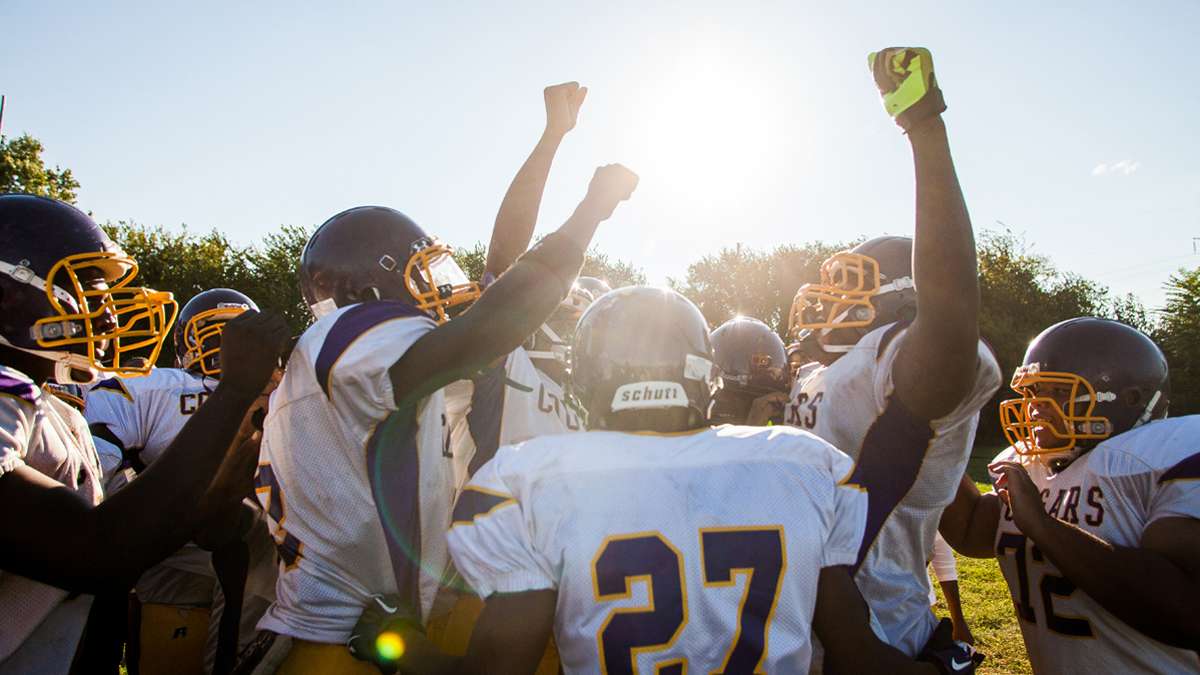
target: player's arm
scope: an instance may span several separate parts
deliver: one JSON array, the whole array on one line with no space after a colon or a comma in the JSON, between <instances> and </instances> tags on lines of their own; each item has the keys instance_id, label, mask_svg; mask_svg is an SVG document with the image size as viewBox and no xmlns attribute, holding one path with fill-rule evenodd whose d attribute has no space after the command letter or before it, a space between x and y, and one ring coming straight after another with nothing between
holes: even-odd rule
<instances>
[{"instance_id":1,"label":"player's arm","mask_svg":"<svg viewBox=\"0 0 1200 675\"><path fill-rule=\"evenodd\" d=\"M933 664L916 662L898 650L880 641L870 627L867 606L854 583L848 566L824 567L820 573L817 599L813 620L813 628L824 650L825 673L853 673L884 672L894 675L903 675L921 673L935 675L940 672Z\"/></svg>"},{"instance_id":2,"label":"player's arm","mask_svg":"<svg viewBox=\"0 0 1200 675\"><path fill-rule=\"evenodd\" d=\"M1114 546L1077 527L1047 515L1037 487L1018 463L1006 462L993 465L993 470L1001 474L1001 495L1009 504L1018 527L1060 571L1064 577L1119 619L1156 640L1178 647L1193 650L1200 650L1200 617L1194 609L1200 598L1200 520L1182 517L1169 517L1155 520L1145 529L1139 548Z\"/></svg>"},{"instance_id":3,"label":"player's arm","mask_svg":"<svg viewBox=\"0 0 1200 675\"><path fill-rule=\"evenodd\" d=\"M17 514L0 531L0 568L78 593L108 588L117 580L130 580L183 545L195 532L206 510L196 506L204 502L210 485L218 492L225 489L224 482L251 478L221 471L223 463L254 466L238 453L257 452L257 445L243 444L231 447L244 415L270 377L287 336L287 326L279 316L247 312L225 325L222 360L239 366L227 372L207 402L190 419L164 454L127 487L95 507L71 490L24 465L0 477L0 505L6 513ZM225 477L214 482L216 473Z\"/></svg>"},{"instance_id":4,"label":"player's arm","mask_svg":"<svg viewBox=\"0 0 1200 675\"><path fill-rule=\"evenodd\" d=\"M946 108L933 74L933 63L928 50L906 48L887 49L872 55L871 66L888 111L907 132L914 158L916 185L916 212L913 269L918 311L900 346L893 373L896 395L908 410L922 419L933 420L951 413L970 393L977 371L979 286L972 226L955 170L942 113Z\"/></svg>"},{"instance_id":5,"label":"player's arm","mask_svg":"<svg viewBox=\"0 0 1200 675\"><path fill-rule=\"evenodd\" d=\"M943 511L939 526L939 532L948 544L961 555L976 558L984 558L995 557L994 543L1000 516L1001 502L995 493L982 494L969 476L963 475L953 502Z\"/></svg>"},{"instance_id":6,"label":"player's arm","mask_svg":"<svg viewBox=\"0 0 1200 675\"><path fill-rule=\"evenodd\" d=\"M562 139L575 125L578 113L588 92L575 81L544 88L546 125L543 133L529 156L516 174L503 199L497 214L487 254L485 276L497 277L510 267L520 254L527 250L534 231L540 206L551 165Z\"/></svg>"},{"instance_id":7,"label":"player's arm","mask_svg":"<svg viewBox=\"0 0 1200 675\"><path fill-rule=\"evenodd\" d=\"M637 185L637 176L621 165L609 165L597 169L585 197L572 215L559 229L519 258L517 262L483 293L469 311L427 333L415 342L389 371L399 408L421 397L515 349L549 316L566 295L582 264L584 254L600 222L609 218L619 202L627 200Z\"/></svg>"},{"instance_id":8,"label":"player's arm","mask_svg":"<svg viewBox=\"0 0 1200 675\"><path fill-rule=\"evenodd\" d=\"M555 590L539 590L517 593L496 593L489 597L472 633L467 653L462 662L462 672L494 674L535 672L553 632L557 595ZM518 622L512 617L522 617Z\"/></svg>"}]
</instances>

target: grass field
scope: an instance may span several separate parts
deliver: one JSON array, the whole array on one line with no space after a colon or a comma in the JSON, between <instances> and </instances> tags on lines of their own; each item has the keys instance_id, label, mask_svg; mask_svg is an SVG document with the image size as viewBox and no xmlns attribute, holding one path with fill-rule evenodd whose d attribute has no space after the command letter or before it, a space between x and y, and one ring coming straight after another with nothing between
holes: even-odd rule
<instances>
[{"instance_id":1,"label":"grass field","mask_svg":"<svg viewBox=\"0 0 1200 675\"><path fill-rule=\"evenodd\" d=\"M976 640L976 647L987 656L978 673L1030 673L1031 671L1007 586L994 559L973 559L957 556L960 592L965 616ZM967 471L978 482L981 491L992 491L987 478L986 465L1002 448L982 445L975 448ZM939 602L936 611L940 616L949 616L939 590Z\"/></svg>"}]
</instances>

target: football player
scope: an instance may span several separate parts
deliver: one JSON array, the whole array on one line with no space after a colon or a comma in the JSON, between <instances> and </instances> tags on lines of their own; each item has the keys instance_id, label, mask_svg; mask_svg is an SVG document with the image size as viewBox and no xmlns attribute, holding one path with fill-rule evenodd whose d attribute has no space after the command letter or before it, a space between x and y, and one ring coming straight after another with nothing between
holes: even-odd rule
<instances>
[{"instance_id":1,"label":"football player","mask_svg":"<svg viewBox=\"0 0 1200 675\"><path fill-rule=\"evenodd\" d=\"M1012 445L997 456L991 466L998 493L980 494L974 483L964 476L955 501L942 517L942 534L958 552L975 557L996 557L1009 587L1031 664L1037 673L1088 672L1200 673L1196 649L1200 642L1195 603L1200 591L1200 415L1166 419L1169 392L1167 363L1160 349L1140 331L1112 320L1082 317L1052 325L1033 340L1011 383L1019 397L1001 403L1002 425Z\"/></svg>"},{"instance_id":2,"label":"football player","mask_svg":"<svg viewBox=\"0 0 1200 675\"><path fill-rule=\"evenodd\" d=\"M445 394L457 486L461 487L475 470L493 456L498 447L543 434L582 430L581 418L568 403L564 390L566 339L581 313L593 298L590 292L573 286L554 313L519 347L472 377L447 386ZM530 244L553 158L565 135L574 128L588 89L575 81L546 87L543 93L546 117L545 128L535 148L514 177L500 205L491 235L482 285L486 286L506 270Z\"/></svg>"},{"instance_id":3,"label":"football player","mask_svg":"<svg viewBox=\"0 0 1200 675\"><path fill-rule=\"evenodd\" d=\"M588 433L545 436L504 448L480 470L456 502L449 539L456 566L487 600L464 660L435 663L446 672L530 673L552 632L566 673L804 672L808 668L813 630L826 641L829 664L844 672L940 672L930 664L917 664L875 637L849 571L861 548L868 515L868 486L854 483L852 460L808 432L788 427L709 426L708 411L719 382L705 321L696 306L668 288L627 287L603 296L582 317L574 339L573 386L593 423ZM430 663L399 663L413 672L431 672ZM409 636L420 654L420 638L401 625L398 636ZM973 662L950 640L967 673Z\"/></svg>"},{"instance_id":4,"label":"football player","mask_svg":"<svg viewBox=\"0 0 1200 675\"><path fill-rule=\"evenodd\" d=\"M711 333L715 362L720 371L723 385L715 396L710 418L714 424L728 423L755 426L782 423L782 414L790 389L786 350L782 339L766 324L756 319L738 316L725 322Z\"/></svg>"},{"instance_id":5,"label":"football player","mask_svg":"<svg viewBox=\"0 0 1200 675\"><path fill-rule=\"evenodd\" d=\"M53 379L61 383L87 383L103 373L134 375L145 368L129 364L129 353L141 350L156 354L175 314L171 294L132 285L138 268L87 215L65 203L34 196L0 194L0 393L0 507L14 516L0 530L0 672L66 672L75 653L93 593L131 582L143 571L182 546L212 514L236 503L248 486L257 450L256 438L247 434L242 419L273 371L287 334L281 317L252 313L228 325L223 352L242 366L213 391L209 401L153 467L133 485L102 502L100 464L83 416L56 397L43 395L39 386Z\"/></svg>"},{"instance_id":6,"label":"football player","mask_svg":"<svg viewBox=\"0 0 1200 675\"><path fill-rule=\"evenodd\" d=\"M454 492L442 387L512 351L552 312L570 288L595 230L636 187L636 175L618 164L598 168L583 200L565 224L524 255L483 292L462 273L445 246L400 212L385 207L356 207L333 216L315 231L302 253L299 272L303 294L317 319L295 346L265 422L258 491L282 560L276 600L258 626L268 632L261 646L267 660L281 658L285 672L354 670L363 667L344 646L363 608L374 596L399 595L404 610L420 622L426 620L448 560L445 540ZM470 310L448 320L454 308L470 303Z\"/></svg>"},{"instance_id":7,"label":"football player","mask_svg":"<svg viewBox=\"0 0 1200 675\"><path fill-rule=\"evenodd\" d=\"M176 368L154 368L143 377L105 379L87 392L85 414L105 471L106 493L110 495L158 459L214 390L221 376L221 334L226 323L247 310L259 311L257 305L241 291L217 287L195 295L183 306L174 330ZM142 575L135 587L140 606L139 635L128 657L138 661L142 675L164 672L196 672L213 669L217 646L217 633L223 601L214 608L214 597L222 598L227 590L217 586L212 554L190 542L166 560ZM230 545L245 546L259 553L255 573L264 577L252 587L272 589L276 572L270 546L263 545L265 526L252 528L258 540L252 548L239 537ZM273 598L249 594L242 610L241 643L248 643L255 635L255 624ZM226 646L230 657L237 653L236 643Z\"/></svg>"},{"instance_id":8,"label":"football player","mask_svg":"<svg viewBox=\"0 0 1200 675\"><path fill-rule=\"evenodd\" d=\"M882 626L888 642L910 656L918 652L938 623L928 606L929 581L925 569L942 509L951 501L968 460L981 407L999 386L1000 374L994 357L978 337L979 292L972 227L956 176L942 114L945 107L928 50L896 47L872 54L869 60L887 110L904 130L913 149L916 183L916 238L889 236L874 238L828 259L821 267L821 282L800 287L791 312L790 330L797 343L820 349L821 367L801 368L784 415L787 423L807 429L849 454L856 462L856 474L889 478L872 492L867 538L874 543L855 562L857 584Z\"/></svg>"}]
</instances>

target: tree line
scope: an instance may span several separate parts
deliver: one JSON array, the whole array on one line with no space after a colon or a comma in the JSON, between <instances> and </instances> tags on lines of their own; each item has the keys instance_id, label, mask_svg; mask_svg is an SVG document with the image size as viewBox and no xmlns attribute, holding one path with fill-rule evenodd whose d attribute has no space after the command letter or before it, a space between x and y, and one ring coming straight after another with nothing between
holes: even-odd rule
<instances>
[{"instance_id":1,"label":"tree line","mask_svg":"<svg viewBox=\"0 0 1200 675\"><path fill-rule=\"evenodd\" d=\"M1177 415L1200 412L1200 267L1179 270L1168 279L1165 306L1148 311L1133 295L1115 296L1101 284L1076 274L1063 272L1022 237L1008 230L979 232L977 245L981 296L980 329L1006 374L1020 364L1028 342L1045 327L1073 316L1090 315L1117 319L1147 332L1163 349L1171 366L1171 413ZM181 305L197 293L211 287L233 287L252 297L260 306L281 312L298 335L311 321L297 284L296 267L312 227L283 225L255 245L240 245L215 230L205 233L119 222L105 224L106 231L138 262L144 285L174 292ZM762 319L785 337L789 309L797 287L819 279L819 265L831 254L856 242L813 242L762 250L735 245L707 255L689 265L683 277L669 279L668 284L694 301L713 327L738 314ZM10 140L0 137L0 192L24 192L73 201L79 185L68 169L44 167L40 142L27 135ZM604 278L615 287L647 282L642 269L593 249L587 255L582 274ZM456 250L455 257L471 279L480 279L487 251L481 242ZM1004 386L982 413L980 437L989 441L1001 440L995 405L1012 392ZM174 353L169 343L164 349L159 365L169 365Z\"/></svg>"}]
</instances>

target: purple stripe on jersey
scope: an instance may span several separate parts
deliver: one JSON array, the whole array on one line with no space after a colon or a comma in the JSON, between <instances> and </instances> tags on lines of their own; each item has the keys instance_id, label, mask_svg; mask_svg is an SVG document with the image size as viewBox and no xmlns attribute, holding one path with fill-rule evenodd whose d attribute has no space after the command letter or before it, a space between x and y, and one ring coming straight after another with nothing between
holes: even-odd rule
<instances>
[{"instance_id":1,"label":"purple stripe on jersey","mask_svg":"<svg viewBox=\"0 0 1200 675\"><path fill-rule=\"evenodd\" d=\"M876 358L877 360L881 358L885 352L889 344L905 329L911 325L911 321L899 321L892 324L882 335L878 344Z\"/></svg>"},{"instance_id":2,"label":"purple stripe on jersey","mask_svg":"<svg viewBox=\"0 0 1200 675\"><path fill-rule=\"evenodd\" d=\"M429 317L425 313L406 303L388 300L363 303L352 307L339 316L325 337L315 363L316 377L327 398L330 394L329 381L332 369L337 360L356 339L369 330L382 323L394 319L406 317Z\"/></svg>"},{"instance_id":3,"label":"purple stripe on jersey","mask_svg":"<svg viewBox=\"0 0 1200 675\"><path fill-rule=\"evenodd\" d=\"M461 524L471 525L477 517L484 515L504 504L516 501L513 497L494 494L482 491L473 487L466 487L456 501L452 516L452 525Z\"/></svg>"},{"instance_id":4,"label":"purple stripe on jersey","mask_svg":"<svg viewBox=\"0 0 1200 675\"><path fill-rule=\"evenodd\" d=\"M476 449L468 468L468 477L473 476L484 464L492 459L499 447L505 399L505 387L506 373L504 361L473 379L473 391L469 410L467 417L468 428Z\"/></svg>"},{"instance_id":5,"label":"purple stripe on jersey","mask_svg":"<svg viewBox=\"0 0 1200 675\"><path fill-rule=\"evenodd\" d=\"M1158 480L1158 484L1174 480L1189 479L1200 479L1200 453L1196 453L1184 459L1176 464L1163 474Z\"/></svg>"},{"instance_id":6,"label":"purple stripe on jersey","mask_svg":"<svg viewBox=\"0 0 1200 675\"><path fill-rule=\"evenodd\" d=\"M41 390L29 380L9 375L4 373L0 373L0 393L11 395L24 400L32 404L36 404Z\"/></svg>"},{"instance_id":7,"label":"purple stripe on jersey","mask_svg":"<svg viewBox=\"0 0 1200 675\"><path fill-rule=\"evenodd\" d=\"M132 401L132 397L127 388L118 377L104 379L93 386L91 390L106 390L115 392L123 396Z\"/></svg>"},{"instance_id":8,"label":"purple stripe on jersey","mask_svg":"<svg viewBox=\"0 0 1200 675\"><path fill-rule=\"evenodd\" d=\"M420 587L422 540L421 521L420 466L417 442L416 406L408 405L393 413L376 427L367 444L367 473L384 533L399 596L412 616L420 617L421 608Z\"/></svg>"},{"instance_id":9,"label":"purple stripe on jersey","mask_svg":"<svg viewBox=\"0 0 1200 675\"><path fill-rule=\"evenodd\" d=\"M867 433L853 471L847 482L858 485L868 491L868 510L866 527L854 569L859 568L889 516L915 483L925 455L934 433L929 423L914 416L893 395L888 401L884 411L876 420Z\"/></svg>"}]
</instances>

